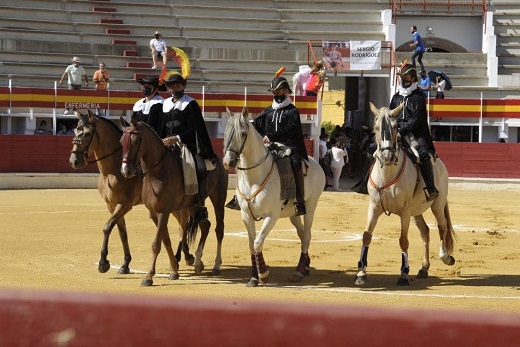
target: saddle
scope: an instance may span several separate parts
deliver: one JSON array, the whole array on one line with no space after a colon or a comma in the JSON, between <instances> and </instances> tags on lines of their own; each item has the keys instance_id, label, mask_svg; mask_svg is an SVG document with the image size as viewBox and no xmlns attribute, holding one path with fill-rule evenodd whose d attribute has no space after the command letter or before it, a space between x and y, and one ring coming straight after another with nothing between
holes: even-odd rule
<instances>
[{"instance_id":1,"label":"saddle","mask_svg":"<svg viewBox=\"0 0 520 347\"><path fill-rule=\"evenodd\" d=\"M294 174L291 163L291 155L292 153L291 148L280 143L275 142L268 145L267 147L272 154L277 164L278 171L280 178L281 191L280 194L280 199L286 202L296 198L296 184ZM302 168L308 169L308 164L302 159Z\"/></svg>"}]
</instances>

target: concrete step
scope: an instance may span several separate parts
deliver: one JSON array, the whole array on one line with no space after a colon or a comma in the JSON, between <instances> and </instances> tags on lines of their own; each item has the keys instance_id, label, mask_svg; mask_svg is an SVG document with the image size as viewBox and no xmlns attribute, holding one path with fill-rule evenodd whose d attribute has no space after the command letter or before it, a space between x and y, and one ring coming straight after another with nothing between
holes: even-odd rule
<instances>
[{"instance_id":1,"label":"concrete step","mask_svg":"<svg viewBox=\"0 0 520 347\"><path fill-rule=\"evenodd\" d=\"M117 8L113 7L103 6L94 6L92 9L93 12L107 12L112 13L117 12Z\"/></svg>"},{"instance_id":2,"label":"concrete step","mask_svg":"<svg viewBox=\"0 0 520 347\"><path fill-rule=\"evenodd\" d=\"M100 18L98 22L100 24L123 24L123 20L119 19L104 18Z\"/></svg>"},{"instance_id":3,"label":"concrete step","mask_svg":"<svg viewBox=\"0 0 520 347\"><path fill-rule=\"evenodd\" d=\"M357 10L338 8L330 10L318 9L312 11L302 8L291 8L289 9L279 9L280 19L285 20L295 20L304 23L308 21L320 21L324 22L328 21L359 22L381 22L381 15L380 10Z\"/></svg>"}]
</instances>

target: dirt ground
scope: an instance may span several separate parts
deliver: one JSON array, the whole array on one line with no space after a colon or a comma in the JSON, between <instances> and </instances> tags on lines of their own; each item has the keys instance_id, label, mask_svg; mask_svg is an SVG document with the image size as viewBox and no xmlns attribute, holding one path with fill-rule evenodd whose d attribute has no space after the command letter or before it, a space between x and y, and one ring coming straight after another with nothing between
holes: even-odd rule
<instances>
[{"instance_id":1,"label":"dirt ground","mask_svg":"<svg viewBox=\"0 0 520 347\"><path fill-rule=\"evenodd\" d=\"M279 220L265 244L264 255L271 272L270 284L256 288L246 287L250 272L250 261L245 230L238 211L226 210L226 233L223 246L223 264L221 276L211 277L216 243L213 231L209 236L203 259L206 267L202 276L195 276L192 268L181 262L181 278L177 281L167 280L168 264L165 250L160 255L153 287L140 287L143 273L150 266L151 244L155 230L144 206L135 207L126 217L133 259L131 275L117 275L117 268L122 262L122 249L117 230L111 236L109 259L114 268L102 275L97 269L102 239L102 228L109 215L97 190L34 190L0 191L1 244L0 261L2 265L0 288L10 288L166 296L174 298L213 298L224 297L235 301L252 300L363 306L370 307L393 307L448 310L495 311L520 314L520 213L519 185L495 188L491 183L468 187L450 184L449 202L452 219L458 238L454 253L456 264L450 267L438 260L439 242L433 217L430 211L424 215L431 228L431 259L430 278L422 280L414 278L421 265L422 247L418 229L411 224L409 253L412 278L411 286L405 287L395 286L402 260L398 244L399 221L397 216L382 216L377 226L369 253L368 282L361 288L354 284L366 217L368 197L347 191L352 182L342 181L344 192L324 192L318 205L310 251L312 272L302 283L293 283L289 280L297 263L300 252L298 239L288 220ZM177 233L177 222L170 219L170 229Z\"/></svg>"}]
</instances>

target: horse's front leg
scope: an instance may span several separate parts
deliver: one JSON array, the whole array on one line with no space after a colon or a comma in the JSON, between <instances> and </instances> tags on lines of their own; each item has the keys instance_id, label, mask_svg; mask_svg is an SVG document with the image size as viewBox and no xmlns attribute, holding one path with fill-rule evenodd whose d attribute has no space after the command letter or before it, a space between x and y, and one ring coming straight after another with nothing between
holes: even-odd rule
<instances>
[{"instance_id":1,"label":"horse's front leg","mask_svg":"<svg viewBox=\"0 0 520 347\"><path fill-rule=\"evenodd\" d=\"M367 216L367 225L366 229L363 234L361 253L360 258L358 262L358 271L355 282L356 285L364 285L367 280L367 274L366 270L368 265L368 253L370 242L371 244L373 230L374 230L377 223L379 217L382 213L382 210L375 205L371 201L369 204Z\"/></svg>"},{"instance_id":2,"label":"horse's front leg","mask_svg":"<svg viewBox=\"0 0 520 347\"><path fill-rule=\"evenodd\" d=\"M116 224L118 225L119 232L123 247L124 253L124 263L118 272L121 274L129 274L129 264L131 260L130 249L129 249L127 233L124 216L132 207L124 207L120 204L114 207L108 206L111 213L111 216L105 224L103 228L103 241L100 260L98 266L98 271L105 274L110 268L110 263L108 259L108 245L110 236L113 229Z\"/></svg>"},{"instance_id":3,"label":"horse's front leg","mask_svg":"<svg viewBox=\"0 0 520 347\"><path fill-rule=\"evenodd\" d=\"M247 284L247 287L257 287L260 282L257 261L257 256L255 252L255 248L256 230L255 223L254 219L250 217L247 213L242 210L241 213L243 221L248 233L248 243L250 254L252 267L251 268L251 278Z\"/></svg>"},{"instance_id":4,"label":"horse's front leg","mask_svg":"<svg viewBox=\"0 0 520 347\"><path fill-rule=\"evenodd\" d=\"M265 284L269 282L269 267L266 265L263 254L263 247L265 240L270 232L274 226L278 218L271 216L265 217L261 228L254 242L254 251L258 272L259 280L261 284Z\"/></svg>"},{"instance_id":5,"label":"horse's front leg","mask_svg":"<svg viewBox=\"0 0 520 347\"><path fill-rule=\"evenodd\" d=\"M397 285L409 285L409 273L410 269L408 259L408 252L409 244L408 233L411 215L403 213L400 217L401 219L401 234L399 240L400 247L402 252L402 258L401 273L399 279L398 277Z\"/></svg>"},{"instance_id":6,"label":"horse's front leg","mask_svg":"<svg viewBox=\"0 0 520 347\"><path fill-rule=\"evenodd\" d=\"M163 242L165 233L167 233L166 225L168 221L168 214L165 219L163 214L156 214L151 213L150 217L154 222L156 226L156 234L154 239L152 243L152 258L151 265L145 278L140 285L145 286L153 286L153 277L156 272L156 261L161 249L161 243ZM172 264L172 271L178 271L178 265L175 269ZM175 259L174 255L172 249L172 254L174 259ZM178 264L176 261L175 264Z\"/></svg>"},{"instance_id":7,"label":"horse's front leg","mask_svg":"<svg viewBox=\"0 0 520 347\"><path fill-rule=\"evenodd\" d=\"M428 278L428 273L430 265L429 255L430 235L430 231L422 215L417 215L419 216L414 216L414 221L420 232L424 247L422 267L417 274L416 278L421 279Z\"/></svg>"}]
</instances>

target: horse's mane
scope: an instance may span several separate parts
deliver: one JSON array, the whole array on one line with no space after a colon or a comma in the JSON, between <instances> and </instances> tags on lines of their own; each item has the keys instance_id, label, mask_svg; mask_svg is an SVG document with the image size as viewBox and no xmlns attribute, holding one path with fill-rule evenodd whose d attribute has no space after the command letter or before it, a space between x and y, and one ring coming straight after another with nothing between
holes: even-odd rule
<instances>
[{"instance_id":1,"label":"horse's mane","mask_svg":"<svg viewBox=\"0 0 520 347\"><path fill-rule=\"evenodd\" d=\"M388 125L392 125L391 118L390 109L386 107L384 107L379 110L379 113L376 118L374 124L376 139L379 142L381 139L381 130L383 125L383 121L385 121ZM385 127L384 131L388 131L389 130ZM386 135L390 135L392 134L388 134Z\"/></svg>"},{"instance_id":2,"label":"horse's mane","mask_svg":"<svg viewBox=\"0 0 520 347\"><path fill-rule=\"evenodd\" d=\"M149 129L150 131L157 139L163 146L166 146L162 141L161 137L159 136L155 130L151 125L147 123L142 121L138 121L138 124L143 126Z\"/></svg>"},{"instance_id":3,"label":"horse's mane","mask_svg":"<svg viewBox=\"0 0 520 347\"><path fill-rule=\"evenodd\" d=\"M122 131L115 123L110 120L100 116L96 115L95 114L96 119L105 122L115 129L119 135L120 136L122 135Z\"/></svg>"}]
</instances>

